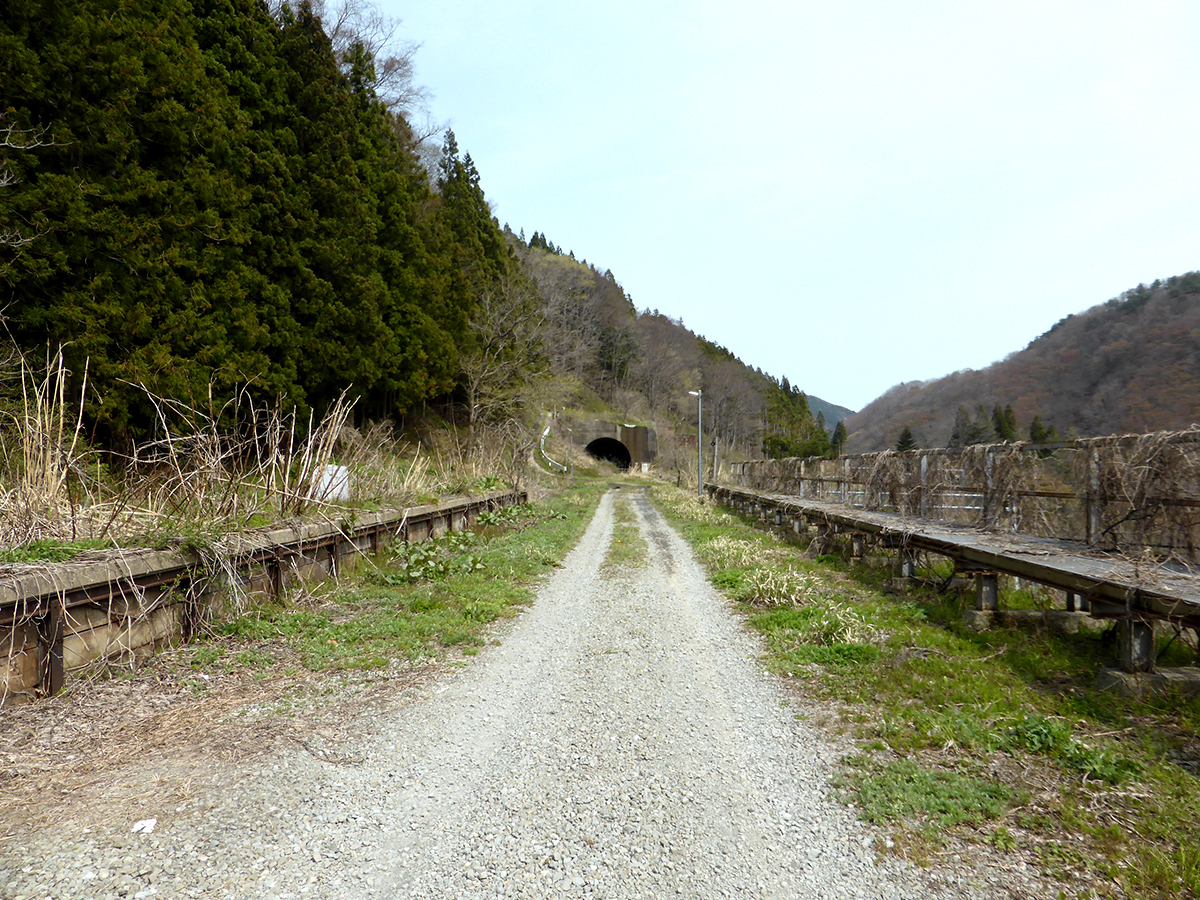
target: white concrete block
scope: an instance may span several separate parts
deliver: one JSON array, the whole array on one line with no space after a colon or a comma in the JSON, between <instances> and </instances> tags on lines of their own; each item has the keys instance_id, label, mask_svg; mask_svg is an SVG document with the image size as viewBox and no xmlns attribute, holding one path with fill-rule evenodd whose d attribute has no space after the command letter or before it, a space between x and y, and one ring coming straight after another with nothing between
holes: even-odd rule
<instances>
[{"instance_id":1,"label":"white concrete block","mask_svg":"<svg viewBox=\"0 0 1200 900\"><path fill-rule=\"evenodd\" d=\"M350 482L349 471L347 467L333 464L329 464L324 468L316 493L316 498L326 502L341 502L350 500Z\"/></svg>"}]
</instances>

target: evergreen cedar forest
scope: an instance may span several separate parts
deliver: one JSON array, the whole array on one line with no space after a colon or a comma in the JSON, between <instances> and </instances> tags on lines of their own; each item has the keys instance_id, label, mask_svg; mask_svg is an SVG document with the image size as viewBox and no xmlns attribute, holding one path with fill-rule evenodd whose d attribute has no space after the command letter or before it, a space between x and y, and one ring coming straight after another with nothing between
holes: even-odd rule
<instances>
[{"instance_id":1,"label":"evergreen cedar forest","mask_svg":"<svg viewBox=\"0 0 1200 900\"><path fill-rule=\"evenodd\" d=\"M95 444L125 451L154 433L157 397L218 412L275 404L320 416L346 392L358 421L389 419L411 430L425 417L452 421L476 439L477 430L533 434L544 410L610 406L621 418L656 422L661 436L694 427L696 387L704 390L705 429L723 453L788 455L834 453L847 434L843 425L830 430L799 389L746 366L725 350L657 312L638 311L615 279L536 232L527 240L494 220L473 161L448 130L415 124L423 95L411 81L413 45L395 46L391 24L362 0L327 8L305 2L269 8L258 0L7 0L0 22L0 320L11 343L6 372L62 349L77 389L86 380L85 422Z\"/></svg>"},{"instance_id":2,"label":"evergreen cedar forest","mask_svg":"<svg viewBox=\"0 0 1200 900\"><path fill-rule=\"evenodd\" d=\"M528 238L493 219L476 166L451 132L418 122L424 93L411 81L414 46L390 40L395 27L364 0L267 6L258 0L97 0L85 3L7 0L0 22L0 321L11 350L4 358L0 391L20 393L19 365L62 351L77 388L86 384L85 422L94 444L125 451L154 433L157 397L222 413L230 427L248 406L290 408L319 416L346 393L358 420L390 420L413 431L435 416L464 428L471 447L482 431L529 440L545 410L608 408L623 420L655 423L664 464L686 465L675 431L694 433L695 402L687 391L704 388L705 435L715 440L716 456L789 456L1070 436L1183 427L1200 419L1200 275L1195 273L1137 289L1061 323L1023 351L985 370L895 387L843 425L847 413L757 370L658 311L638 310L616 280L537 232Z\"/></svg>"}]
</instances>

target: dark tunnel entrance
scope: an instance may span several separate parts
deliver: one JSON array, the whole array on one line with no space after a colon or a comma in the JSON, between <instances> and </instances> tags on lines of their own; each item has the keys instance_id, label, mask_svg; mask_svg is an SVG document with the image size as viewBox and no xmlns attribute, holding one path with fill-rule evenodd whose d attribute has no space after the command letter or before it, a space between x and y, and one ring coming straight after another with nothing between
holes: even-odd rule
<instances>
[{"instance_id":1,"label":"dark tunnel entrance","mask_svg":"<svg viewBox=\"0 0 1200 900\"><path fill-rule=\"evenodd\" d=\"M612 438L600 438L593 441L586 446L586 451L595 458L605 460L612 463L622 470L628 470L632 459L630 452L622 442Z\"/></svg>"}]
</instances>

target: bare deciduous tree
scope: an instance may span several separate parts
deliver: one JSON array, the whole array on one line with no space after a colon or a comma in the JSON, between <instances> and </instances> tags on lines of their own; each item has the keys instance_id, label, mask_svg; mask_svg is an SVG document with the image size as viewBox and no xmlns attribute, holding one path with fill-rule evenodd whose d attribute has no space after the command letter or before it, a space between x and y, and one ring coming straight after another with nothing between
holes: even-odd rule
<instances>
[{"instance_id":1,"label":"bare deciduous tree","mask_svg":"<svg viewBox=\"0 0 1200 900\"><path fill-rule=\"evenodd\" d=\"M476 309L469 322L474 345L465 350L460 361L461 373L467 397L468 429L468 452L474 452L479 423L514 417L525 402L531 385L541 371L543 317L535 288L524 278L511 276L481 292Z\"/></svg>"},{"instance_id":2,"label":"bare deciduous tree","mask_svg":"<svg viewBox=\"0 0 1200 900\"><path fill-rule=\"evenodd\" d=\"M744 450L753 450L760 438L759 426L763 406L761 394L747 378L745 365L735 360L710 361L704 368L704 378L706 429L713 439L726 449L740 446Z\"/></svg>"},{"instance_id":3,"label":"bare deciduous tree","mask_svg":"<svg viewBox=\"0 0 1200 900\"><path fill-rule=\"evenodd\" d=\"M539 253L525 260L543 301L546 347L551 368L558 374L569 375L586 382L595 373L603 328L591 291L593 280L588 270L573 260L550 253Z\"/></svg>"},{"instance_id":4,"label":"bare deciduous tree","mask_svg":"<svg viewBox=\"0 0 1200 900\"><path fill-rule=\"evenodd\" d=\"M387 15L368 0L312 0L313 11L322 21L339 61L345 64L355 43L361 45L374 60L375 75L373 86L377 96L392 110L407 115L426 109L429 98L429 89L414 83L413 61L420 44L414 41L398 39L396 35L402 20Z\"/></svg>"},{"instance_id":5,"label":"bare deciduous tree","mask_svg":"<svg viewBox=\"0 0 1200 900\"><path fill-rule=\"evenodd\" d=\"M426 112L430 95L428 89L414 83L413 59L420 46L418 42L400 39L396 36L402 20L388 15L368 0L309 0L312 11L320 19L340 64L347 70L354 46L360 45L374 61L374 78L372 85L378 97L393 111L407 116ZM272 0L268 8L273 17L278 18L284 7L297 5L291 0ZM445 126L438 126L431 134L441 133ZM425 129L414 132L419 136Z\"/></svg>"},{"instance_id":6,"label":"bare deciduous tree","mask_svg":"<svg viewBox=\"0 0 1200 900\"><path fill-rule=\"evenodd\" d=\"M679 324L661 315L642 314L637 320L636 327L639 353L634 365L634 380L644 395L652 412L668 408L672 399L678 395L683 373L694 367L697 360L698 352L693 336Z\"/></svg>"}]
</instances>

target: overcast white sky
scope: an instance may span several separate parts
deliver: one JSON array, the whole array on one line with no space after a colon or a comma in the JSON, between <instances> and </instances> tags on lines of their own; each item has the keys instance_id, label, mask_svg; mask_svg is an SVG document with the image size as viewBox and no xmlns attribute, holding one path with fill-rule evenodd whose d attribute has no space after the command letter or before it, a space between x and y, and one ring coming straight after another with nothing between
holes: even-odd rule
<instances>
[{"instance_id":1,"label":"overcast white sky","mask_svg":"<svg viewBox=\"0 0 1200 900\"><path fill-rule=\"evenodd\" d=\"M987 365L1021 348L1060 319L1142 283L1200 268L1200 1L954 2L703 0L599 0L587 4L552 0L382 0L383 9L402 20L401 36L423 43L416 57L417 80L433 91L432 114L451 123L461 148L472 155L499 220L529 235L535 230L616 276L638 307L661 310L775 376L785 375L807 392L857 410L894 384Z\"/></svg>"}]
</instances>

